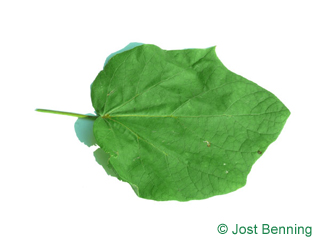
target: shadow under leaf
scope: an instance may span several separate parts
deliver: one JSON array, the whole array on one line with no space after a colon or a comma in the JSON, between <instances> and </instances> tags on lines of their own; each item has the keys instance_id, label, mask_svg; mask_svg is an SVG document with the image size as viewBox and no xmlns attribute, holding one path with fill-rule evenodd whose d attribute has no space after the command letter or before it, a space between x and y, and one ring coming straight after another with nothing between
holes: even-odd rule
<instances>
[{"instance_id":1,"label":"shadow under leaf","mask_svg":"<svg viewBox=\"0 0 320 240\"><path fill-rule=\"evenodd\" d=\"M80 142L84 143L85 145L89 147L98 145L95 139L93 132L94 119L90 118L78 118L74 125L74 130L75 128L76 135ZM96 160L96 162L102 166L108 175L119 178L117 174L114 169L109 162L110 156L110 154L106 153L103 149L99 148L95 150L93 154ZM117 54L131 49L138 46L142 45L143 43L132 42L122 49L111 54L107 57L105 62L104 67L112 57ZM96 115L90 114L86 114L89 115L94 116ZM91 87L92 83L90 86Z\"/></svg>"}]
</instances>

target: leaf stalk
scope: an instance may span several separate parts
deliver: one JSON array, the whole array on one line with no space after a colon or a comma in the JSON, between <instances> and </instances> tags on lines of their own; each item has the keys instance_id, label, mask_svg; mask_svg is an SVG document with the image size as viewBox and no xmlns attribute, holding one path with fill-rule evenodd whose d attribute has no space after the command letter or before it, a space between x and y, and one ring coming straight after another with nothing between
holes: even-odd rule
<instances>
[{"instance_id":1,"label":"leaf stalk","mask_svg":"<svg viewBox=\"0 0 320 240\"><path fill-rule=\"evenodd\" d=\"M98 118L98 116L94 116L82 114L75 113L69 112L60 111L44 109L36 109L37 112L47 113L63 115L75 117L82 118L89 118L94 119Z\"/></svg>"}]
</instances>

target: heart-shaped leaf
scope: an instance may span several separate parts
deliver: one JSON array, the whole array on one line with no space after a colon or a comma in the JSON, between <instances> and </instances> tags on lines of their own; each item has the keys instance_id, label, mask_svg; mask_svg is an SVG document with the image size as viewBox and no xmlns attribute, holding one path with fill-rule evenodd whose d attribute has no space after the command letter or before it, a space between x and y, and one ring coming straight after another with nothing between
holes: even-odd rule
<instances>
[{"instance_id":1,"label":"heart-shaped leaf","mask_svg":"<svg viewBox=\"0 0 320 240\"><path fill-rule=\"evenodd\" d=\"M231 192L245 185L247 176L256 160L264 153L267 148L279 135L290 113L281 101L271 93L254 83L228 70L220 61L215 52L215 48L176 50L167 51L153 45L145 44L116 55L110 60L92 84L92 102L98 116L94 123L94 135L99 146L110 155L109 163L120 179L131 184L137 195L143 198L158 200L176 200L183 201L208 198L212 196Z\"/></svg>"}]
</instances>

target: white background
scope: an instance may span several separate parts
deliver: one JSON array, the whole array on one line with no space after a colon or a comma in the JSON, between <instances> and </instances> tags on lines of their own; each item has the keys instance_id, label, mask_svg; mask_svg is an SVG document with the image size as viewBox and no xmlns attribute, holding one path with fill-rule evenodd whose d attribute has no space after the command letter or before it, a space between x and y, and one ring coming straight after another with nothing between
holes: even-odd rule
<instances>
[{"instance_id":1,"label":"white background","mask_svg":"<svg viewBox=\"0 0 320 240\"><path fill-rule=\"evenodd\" d=\"M261 223L277 226L313 226L312 239L319 239L320 224L319 215L319 159L319 102L319 64L320 46L319 28L320 18L318 1L137 1L0 1L0 102L1 106L0 197L0 239L162 239L306 239L305 235L261 235ZM232 193L199 201L181 202L159 202L138 198L129 185L107 175L92 155L94 148L87 147L77 139L74 129L76 118L35 112L35 108L43 108L93 114L90 97L90 85L102 67L108 55L126 46L131 42L152 43L164 49L201 48L217 45L217 54L229 69L253 81L275 94L291 110L291 115L277 141L273 143L253 167L245 187ZM247 226L257 224L259 235L234 235L230 232L236 224ZM220 222L229 225L229 232L223 236L216 231Z\"/></svg>"}]
</instances>

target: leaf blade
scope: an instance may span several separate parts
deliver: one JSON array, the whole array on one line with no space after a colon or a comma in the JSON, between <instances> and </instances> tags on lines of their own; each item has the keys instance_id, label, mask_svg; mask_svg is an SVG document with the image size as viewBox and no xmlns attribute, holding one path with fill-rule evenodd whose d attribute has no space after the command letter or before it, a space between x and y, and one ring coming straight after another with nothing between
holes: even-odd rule
<instances>
[{"instance_id":1,"label":"leaf blade","mask_svg":"<svg viewBox=\"0 0 320 240\"><path fill-rule=\"evenodd\" d=\"M245 185L247 176L253 164L277 137L291 112L271 93L252 82L226 69L216 55L214 48L165 51L153 45L142 45L111 59L92 85L92 102L97 112L103 117L96 120L94 131L98 144L107 152L113 151L119 153L110 157L110 162L122 180L130 183L140 197L158 200L174 200L185 201L193 199L201 199L233 191ZM105 129L107 125L112 126L114 132L112 138ZM114 89L114 94L110 94L110 89ZM130 61L129 67L126 61Z\"/></svg>"}]
</instances>

